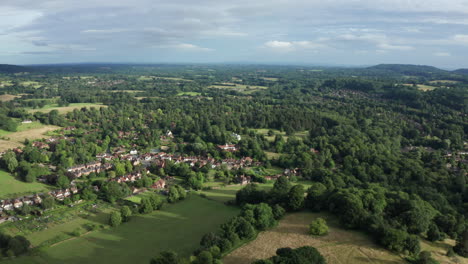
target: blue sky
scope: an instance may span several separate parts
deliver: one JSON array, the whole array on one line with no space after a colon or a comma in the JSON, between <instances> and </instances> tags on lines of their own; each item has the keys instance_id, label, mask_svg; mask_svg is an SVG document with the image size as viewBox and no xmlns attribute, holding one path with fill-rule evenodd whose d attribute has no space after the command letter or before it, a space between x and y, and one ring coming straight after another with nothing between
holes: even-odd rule
<instances>
[{"instance_id":1,"label":"blue sky","mask_svg":"<svg viewBox=\"0 0 468 264\"><path fill-rule=\"evenodd\" d=\"M305 0L238 0L234 1L214 0L175 0L169 1L147 0L0 0L0 63L25 64L79 62L104 62L165 63L196 62L205 63L242 62L329 65L368 65L382 63L397 63L426 64L446 68L468 68L468 0L329 0L325 1Z\"/></svg>"}]
</instances>

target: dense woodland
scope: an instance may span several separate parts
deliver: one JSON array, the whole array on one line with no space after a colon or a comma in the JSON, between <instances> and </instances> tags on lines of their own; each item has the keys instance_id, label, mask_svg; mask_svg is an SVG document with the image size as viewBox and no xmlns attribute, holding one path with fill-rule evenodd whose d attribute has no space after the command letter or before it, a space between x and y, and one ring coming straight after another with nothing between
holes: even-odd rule
<instances>
[{"instance_id":1,"label":"dense woodland","mask_svg":"<svg viewBox=\"0 0 468 264\"><path fill-rule=\"evenodd\" d=\"M0 93L22 96L7 102L0 102L0 128L7 131L16 131L19 120L36 120L42 123L75 128L62 134L74 140L61 139L47 151L34 147L32 142L26 142L21 153L9 151L2 156L2 167L27 182L36 181L38 177L48 176L50 184L64 189L71 184L66 175L66 168L96 160L95 156L119 147L147 152L163 145L162 136L170 130L174 136L166 152L220 159L249 157L264 164L264 168L274 167L299 170L298 176L278 178L273 189L267 192L252 183L237 193L235 204L243 207L242 214L221 227L219 233L206 235L202 240L196 263L212 263L240 241L251 239L257 232L270 227L287 211L307 210L328 211L337 215L346 228L362 230L373 235L379 244L393 251L417 257L420 251L419 239L440 240L447 237L459 240L454 252L468 257L468 192L467 188L468 150L468 75L419 66L385 65L359 69L266 66L176 65L67 65L63 66L36 66L27 73L4 73L0 80L11 83L0 88ZM238 175L247 175L257 182L266 182L262 168L231 170L206 166L194 169L184 165L170 163L163 169L150 165L150 174L133 185L146 186L159 177L179 176L184 178L184 189L201 189L204 182L218 180L233 182ZM113 162L114 170L91 175L79 183L81 198L114 201L127 195L131 186L103 180L134 171L141 171L143 167L118 160ZM108 107L77 109L65 115L53 110L47 113L32 112L27 109L39 109L51 103L63 106L75 103L102 103ZM255 263L310 263L280 260L288 256L315 255L315 249L279 249L278 256ZM151 263L167 263L164 259L177 259L173 253L166 252L153 259ZM304 178L315 182L308 190L290 183ZM236 152L222 151L216 146L234 142L240 149ZM418 90L418 85L431 85L435 88L427 91ZM92 186L98 186L104 191L97 194L91 193ZM244 85L246 89L229 89L229 85L236 87L236 83ZM49 164L57 168L53 171L38 164ZM209 86L224 83L227 88L220 89ZM249 90L249 86L261 86L267 89ZM27 81L40 83L36 86L23 85ZM233 138L233 133L243 136L239 141ZM268 134L259 133L257 129L268 129ZM325 263L320 255L314 263ZM157 76L165 78L150 77L142 80L141 76ZM214 179L206 176L214 170ZM272 159L267 153L277 153Z\"/></svg>"}]
</instances>

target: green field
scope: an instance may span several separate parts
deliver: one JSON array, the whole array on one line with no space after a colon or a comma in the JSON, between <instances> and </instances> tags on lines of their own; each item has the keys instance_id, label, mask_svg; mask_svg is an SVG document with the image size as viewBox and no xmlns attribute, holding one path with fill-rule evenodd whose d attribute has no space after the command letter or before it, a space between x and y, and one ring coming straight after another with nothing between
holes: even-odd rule
<instances>
[{"instance_id":1,"label":"green field","mask_svg":"<svg viewBox=\"0 0 468 264\"><path fill-rule=\"evenodd\" d=\"M202 94L198 92L181 92L176 95L178 96L199 96Z\"/></svg>"},{"instance_id":2,"label":"green field","mask_svg":"<svg viewBox=\"0 0 468 264\"><path fill-rule=\"evenodd\" d=\"M35 109L30 108L26 110L31 113L38 112L42 112L47 113L53 110L58 110L58 112L62 114L65 113L71 112L76 109L80 109L84 107L89 108L93 107L98 108L102 107L106 107L108 106L98 103L72 103L68 105L70 106L59 107L58 104L49 104L45 105L43 108Z\"/></svg>"},{"instance_id":3,"label":"green field","mask_svg":"<svg viewBox=\"0 0 468 264\"><path fill-rule=\"evenodd\" d=\"M229 207L219 203L194 195L181 202L174 205L166 205L163 210L149 215L135 216L130 221L116 228L97 231L87 234L75 239L68 240L43 250L38 255L21 257L3 262L10 264L79 264L110 263L117 264L140 263L148 263L150 258L154 256L159 252L165 250L176 250L180 255L189 256L194 250L198 248L201 237L207 232L214 231L223 223L232 217L238 214L238 209L234 207Z\"/></svg>"},{"instance_id":4,"label":"green field","mask_svg":"<svg viewBox=\"0 0 468 264\"><path fill-rule=\"evenodd\" d=\"M224 89L228 89L233 90L247 94L253 93L254 92L260 90L268 89L268 87L264 86L246 85L234 83L218 83L220 84L215 84L208 87L209 88Z\"/></svg>"},{"instance_id":5,"label":"green field","mask_svg":"<svg viewBox=\"0 0 468 264\"><path fill-rule=\"evenodd\" d=\"M34 193L48 191L48 186L41 183L27 183L20 181L16 179L10 174L4 171L0 170L0 199L11 198L15 198L24 195Z\"/></svg>"}]
</instances>

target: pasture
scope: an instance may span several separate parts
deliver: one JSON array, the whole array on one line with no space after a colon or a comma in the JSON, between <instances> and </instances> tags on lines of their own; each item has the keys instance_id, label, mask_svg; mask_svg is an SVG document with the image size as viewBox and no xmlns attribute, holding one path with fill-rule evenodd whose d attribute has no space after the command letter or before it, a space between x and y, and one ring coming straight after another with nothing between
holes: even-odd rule
<instances>
[{"instance_id":1,"label":"pasture","mask_svg":"<svg viewBox=\"0 0 468 264\"><path fill-rule=\"evenodd\" d=\"M9 264L60 264L64 263L71 264L78 264L111 263L116 264L139 263L148 263L150 258L154 256L159 252L165 250L176 250L181 256L188 256L199 247L199 241L204 234L217 229L220 225L239 213L236 207L228 207L220 203L192 195L185 200L173 205L165 205L163 210L147 215L140 215L132 217L131 221L115 228L101 230L89 233L77 238L71 239L42 250L37 255L21 257L3 262Z\"/></svg>"},{"instance_id":2,"label":"pasture","mask_svg":"<svg viewBox=\"0 0 468 264\"><path fill-rule=\"evenodd\" d=\"M179 96L199 96L202 94L198 92L180 92L176 95Z\"/></svg>"},{"instance_id":3,"label":"pasture","mask_svg":"<svg viewBox=\"0 0 468 264\"><path fill-rule=\"evenodd\" d=\"M253 129L257 132L256 133L263 135L268 141L272 142L275 140L275 136L276 135L281 135L282 135L284 140L287 141L290 136L286 136L286 132L275 129L266 129L262 128L264 129ZM307 137L308 133L308 131L300 131L302 132L297 132L292 135L298 138L302 138ZM270 130L274 132L274 134L276 134L272 136L269 136L268 133Z\"/></svg>"},{"instance_id":4,"label":"pasture","mask_svg":"<svg viewBox=\"0 0 468 264\"><path fill-rule=\"evenodd\" d=\"M44 192L48 190L48 186L41 183L26 183L18 180L8 172L0 170L0 199L11 198L15 198L21 196L40 192Z\"/></svg>"},{"instance_id":5,"label":"pasture","mask_svg":"<svg viewBox=\"0 0 468 264\"><path fill-rule=\"evenodd\" d=\"M38 122L33 122L29 124L20 124L18 127L16 132L12 132L0 130L0 136L4 139L0 139L0 151L4 151L9 149L23 146L25 139L33 140L34 139L47 138L48 136L44 135L48 132L60 129L60 127L56 126L48 125L44 125Z\"/></svg>"},{"instance_id":6,"label":"pasture","mask_svg":"<svg viewBox=\"0 0 468 264\"><path fill-rule=\"evenodd\" d=\"M277 248L286 247L294 248L306 245L316 247L329 263L348 264L374 263L377 264L391 264L404 263L404 260L399 256L381 248L373 242L371 238L362 233L354 231L346 230L340 227L337 219L332 215L306 212L290 213L280 222L278 226L268 231L263 232L258 235L257 239L233 251L223 259L223 264L247 264L252 262L257 259L261 259L268 258L275 255ZM308 224L317 217L322 217L326 219L329 227L329 234L321 237L308 235Z\"/></svg>"},{"instance_id":7,"label":"pasture","mask_svg":"<svg viewBox=\"0 0 468 264\"><path fill-rule=\"evenodd\" d=\"M98 108L102 107L106 107L108 106L98 103L72 103L67 106L60 107L58 104L50 104L46 105L42 108L36 109L28 109L28 112L32 113L39 112L47 113L53 110L57 110L60 114L64 114L70 112L71 112L76 109L80 109L84 107L89 108L93 107Z\"/></svg>"}]
</instances>

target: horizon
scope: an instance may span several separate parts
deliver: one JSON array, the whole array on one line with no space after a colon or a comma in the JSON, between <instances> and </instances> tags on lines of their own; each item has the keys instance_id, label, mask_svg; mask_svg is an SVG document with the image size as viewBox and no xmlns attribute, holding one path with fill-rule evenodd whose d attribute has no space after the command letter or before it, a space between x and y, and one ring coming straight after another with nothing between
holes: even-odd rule
<instances>
[{"instance_id":1,"label":"horizon","mask_svg":"<svg viewBox=\"0 0 468 264\"><path fill-rule=\"evenodd\" d=\"M468 8L463 0L452 0L442 3L436 0L390 1L373 1L365 0L352 3L342 0L323 2L296 0L287 2L280 0L258 2L240 1L236 2L204 0L196 3L183 0L173 3L162 1L134 0L105 0L97 2L86 0L80 2L47 0L41 1L19 0L5 0L0 3L2 19L0 23L0 62L19 65L41 64L88 63L95 61L117 63L226 64L323 65L356 67L364 65L395 64L433 65L440 68L466 68L468 40Z\"/></svg>"}]
</instances>

